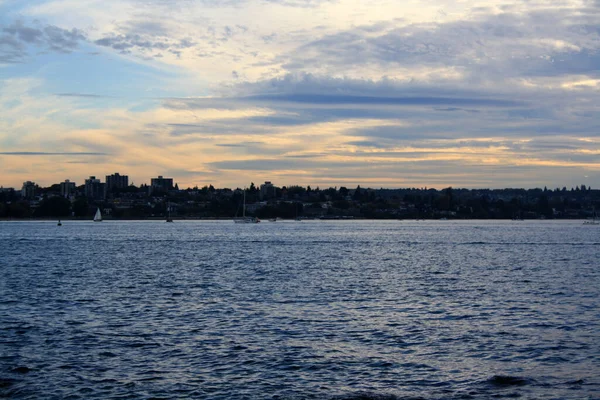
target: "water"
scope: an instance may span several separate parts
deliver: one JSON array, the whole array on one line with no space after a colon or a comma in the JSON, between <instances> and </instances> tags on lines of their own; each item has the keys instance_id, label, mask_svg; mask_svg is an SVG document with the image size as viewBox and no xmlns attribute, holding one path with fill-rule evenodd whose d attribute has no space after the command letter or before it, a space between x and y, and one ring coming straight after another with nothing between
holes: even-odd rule
<instances>
[{"instance_id":1,"label":"water","mask_svg":"<svg viewBox=\"0 0 600 400\"><path fill-rule=\"evenodd\" d=\"M161 398L253 399L475 399L502 398L571 399L600 398L600 229L573 221L469 221L321 221L283 222L242 225L229 221L123 222L64 222L61 228L54 222L0 222L0 396L21 399L138 399Z\"/></svg>"}]
</instances>

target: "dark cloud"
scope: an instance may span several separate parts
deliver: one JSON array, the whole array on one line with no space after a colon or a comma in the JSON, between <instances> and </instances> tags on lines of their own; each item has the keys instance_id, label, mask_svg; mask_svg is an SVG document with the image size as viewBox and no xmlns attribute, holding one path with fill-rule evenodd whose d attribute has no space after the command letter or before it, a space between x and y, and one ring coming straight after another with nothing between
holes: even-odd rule
<instances>
[{"instance_id":1,"label":"dark cloud","mask_svg":"<svg viewBox=\"0 0 600 400\"><path fill-rule=\"evenodd\" d=\"M175 109L236 108L245 105L273 106L277 108L294 107L317 113L324 108L328 114L334 113L342 116L351 117L353 113L358 115L365 113L364 117L373 117L389 113L384 107L397 107L418 106L438 109L445 105L447 111L457 111L465 106L471 107L467 111L475 111L475 108L503 108L528 107L525 101L514 99L511 95L473 90L467 90L458 86L413 84L385 78L379 81L333 78L304 74L290 74L285 77L251 83L243 83L233 87L233 93L222 97L200 98L172 98L164 99L164 106Z\"/></svg>"},{"instance_id":2,"label":"dark cloud","mask_svg":"<svg viewBox=\"0 0 600 400\"><path fill-rule=\"evenodd\" d=\"M66 30L53 26L48 26L43 29L46 36L46 43L50 49L54 51L67 53L71 52L77 48L79 43L86 40L86 38L81 31L76 29Z\"/></svg>"},{"instance_id":3,"label":"dark cloud","mask_svg":"<svg viewBox=\"0 0 600 400\"><path fill-rule=\"evenodd\" d=\"M11 25L1 30L12 35L18 39L26 43L41 43L44 37L44 32L41 30L24 26L21 21L16 21Z\"/></svg>"},{"instance_id":4,"label":"dark cloud","mask_svg":"<svg viewBox=\"0 0 600 400\"><path fill-rule=\"evenodd\" d=\"M118 24L114 32L105 35L99 39L95 40L94 44L104 47L108 47L123 53L130 53L137 54L144 58L162 58L165 51L181 58L185 49L195 48L203 50L194 52L198 57L211 57L225 54L224 52L212 51L207 50L219 48L224 43L248 31L248 27L241 25L235 25L220 27L213 26L208 19L200 19L203 32L193 37L181 37L177 26L167 23L164 18L158 19L151 16L144 15L133 20ZM239 61L239 55L233 54L227 54L234 60Z\"/></svg>"},{"instance_id":5,"label":"dark cloud","mask_svg":"<svg viewBox=\"0 0 600 400\"><path fill-rule=\"evenodd\" d=\"M481 111L472 109L467 109L456 107L448 107L444 108L435 108L435 111L452 112L462 111L463 112L477 113Z\"/></svg>"},{"instance_id":6,"label":"dark cloud","mask_svg":"<svg viewBox=\"0 0 600 400\"><path fill-rule=\"evenodd\" d=\"M347 142L347 144L359 147L380 148L386 148L387 146L383 143L379 141L369 140L357 140L355 141L351 141Z\"/></svg>"},{"instance_id":7,"label":"dark cloud","mask_svg":"<svg viewBox=\"0 0 600 400\"><path fill-rule=\"evenodd\" d=\"M27 50L28 46L40 47L48 51L63 53L70 53L77 49L80 43L87 39L81 30L75 29L67 30L52 25L48 25L39 27L31 27L26 25L21 21L16 21L11 24L0 29L0 63L19 63L24 61L28 54Z\"/></svg>"},{"instance_id":8,"label":"dark cloud","mask_svg":"<svg viewBox=\"0 0 600 400\"><path fill-rule=\"evenodd\" d=\"M208 165L214 168L222 170L249 170L258 171L296 169L301 169L306 168L309 162L311 169L326 168L350 168L364 166L365 162L336 162L320 161L313 159L305 161L300 158L289 158L266 159L240 160L229 160L209 163Z\"/></svg>"},{"instance_id":9,"label":"dark cloud","mask_svg":"<svg viewBox=\"0 0 600 400\"><path fill-rule=\"evenodd\" d=\"M12 35L6 34L0 36L0 63L10 64L23 62L23 61L27 54L24 44Z\"/></svg>"},{"instance_id":10,"label":"dark cloud","mask_svg":"<svg viewBox=\"0 0 600 400\"><path fill-rule=\"evenodd\" d=\"M370 96L343 95L333 94L262 94L249 97L245 99L251 102L286 102L326 106L329 105L356 105L367 106L371 105L378 106L436 106L445 105L491 107L513 107L524 106L523 102L513 100L486 98L435 97L426 96L408 97L392 97Z\"/></svg>"},{"instance_id":11,"label":"dark cloud","mask_svg":"<svg viewBox=\"0 0 600 400\"><path fill-rule=\"evenodd\" d=\"M581 73L597 74L600 69L599 45L596 39L600 31L600 13L588 13L585 9L555 8L525 13L507 12L499 14L475 13L475 18L447 23L412 24L408 25L395 22L379 23L369 26L360 26L344 31L324 36L305 44L278 59L288 71L309 71L315 68L335 70L379 66L383 68L410 67L458 68L475 80L525 76L552 76L564 74ZM439 81L445 80L442 75L432 77Z\"/></svg>"},{"instance_id":12,"label":"dark cloud","mask_svg":"<svg viewBox=\"0 0 600 400\"><path fill-rule=\"evenodd\" d=\"M157 51L166 51L176 55L180 56L183 49L194 47L195 43L189 39L174 40L167 37L136 34L129 34L111 35L94 41L95 44L104 47L109 47L120 52L127 53L133 50L140 51L143 53L152 53L149 57L162 57L161 53L154 53Z\"/></svg>"}]
</instances>

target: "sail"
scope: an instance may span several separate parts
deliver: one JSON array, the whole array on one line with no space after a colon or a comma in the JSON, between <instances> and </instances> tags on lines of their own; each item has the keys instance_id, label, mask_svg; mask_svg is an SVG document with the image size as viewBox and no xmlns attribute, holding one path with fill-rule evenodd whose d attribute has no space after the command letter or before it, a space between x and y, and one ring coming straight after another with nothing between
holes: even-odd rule
<instances>
[{"instance_id":1,"label":"sail","mask_svg":"<svg viewBox=\"0 0 600 400\"><path fill-rule=\"evenodd\" d=\"M234 223L259 223L260 219L256 217L246 217L245 213L246 203L246 188L244 188L243 194L243 198L242 217L240 218L234 218Z\"/></svg>"},{"instance_id":2,"label":"sail","mask_svg":"<svg viewBox=\"0 0 600 400\"><path fill-rule=\"evenodd\" d=\"M94 221L97 222L98 222L102 221L102 217L100 209L98 208L94 217Z\"/></svg>"}]
</instances>

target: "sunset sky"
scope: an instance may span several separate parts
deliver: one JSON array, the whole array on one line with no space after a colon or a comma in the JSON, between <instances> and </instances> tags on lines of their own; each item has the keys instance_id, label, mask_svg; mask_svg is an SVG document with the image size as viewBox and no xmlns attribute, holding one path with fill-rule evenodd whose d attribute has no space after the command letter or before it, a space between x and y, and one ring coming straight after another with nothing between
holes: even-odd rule
<instances>
[{"instance_id":1,"label":"sunset sky","mask_svg":"<svg viewBox=\"0 0 600 400\"><path fill-rule=\"evenodd\" d=\"M46 186L68 179L80 184L90 175L126 174L136 186L160 175L171 177L183 188L194 186L240 187L269 180L278 185L389 187L573 187L583 184L600 189L600 0L565 1L377 0L0 0L0 186L20 188L27 179Z\"/></svg>"}]
</instances>

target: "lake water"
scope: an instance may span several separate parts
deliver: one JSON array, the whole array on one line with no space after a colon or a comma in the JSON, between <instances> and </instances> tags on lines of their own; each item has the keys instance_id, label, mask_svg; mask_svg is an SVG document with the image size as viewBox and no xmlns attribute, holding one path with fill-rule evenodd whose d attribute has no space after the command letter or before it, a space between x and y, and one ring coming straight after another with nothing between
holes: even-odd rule
<instances>
[{"instance_id":1,"label":"lake water","mask_svg":"<svg viewBox=\"0 0 600 400\"><path fill-rule=\"evenodd\" d=\"M66 221L59 228L55 222L0 222L0 396L21 399L145 399L156 398L261 399L477 399L502 398L565 399L600 399L600 227L582 225L581 221L317 221L235 224L231 221L122 222L106 221L101 223Z\"/></svg>"}]
</instances>

